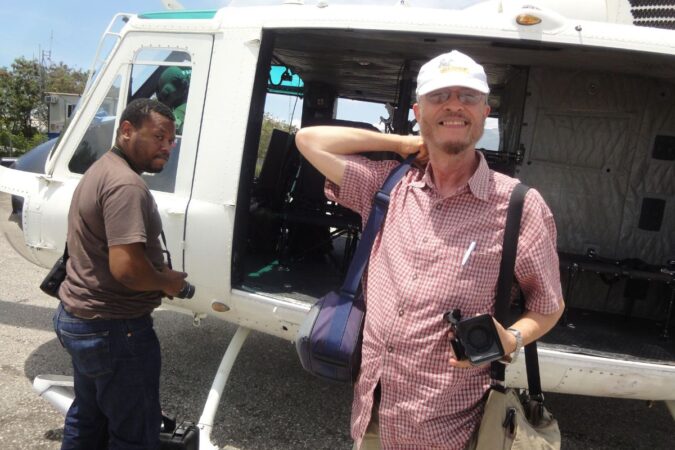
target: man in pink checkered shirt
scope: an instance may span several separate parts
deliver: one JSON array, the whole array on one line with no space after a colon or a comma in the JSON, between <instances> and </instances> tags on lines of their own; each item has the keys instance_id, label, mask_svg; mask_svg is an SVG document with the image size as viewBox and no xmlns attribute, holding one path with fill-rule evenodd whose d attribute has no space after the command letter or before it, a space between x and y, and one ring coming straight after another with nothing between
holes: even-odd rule
<instances>
[{"instance_id":1,"label":"man in pink checkered shirt","mask_svg":"<svg viewBox=\"0 0 675 450\"><path fill-rule=\"evenodd\" d=\"M483 412L483 396L490 383L489 363L477 368L455 358L449 340L452 336L442 314L459 308L464 318L484 313L493 314L507 207L511 191L518 181L489 169L483 155L475 149L490 110L486 100L489 89L483 67L456 50L428 61L420 70L417 85L417 102L413 107L422 137L385 134L350 128L320 126L301 129L295 138L300 152L327 178L326 195L368 218L373 196L397 161L375 162L354 154L366 151L394 151L403 157L416 152L422 168L412 168L392 191L388 214L372 248L364 290L367 308L364 330L361 368L354 392L351 429L355 449L469 449ZM525 295L527 311L507 330L494 321L507 356L518 349L518 334L525 345L539 338L555 325L563 310L556 246L556 230L551 212L537 191L531 188L525 199L515 270L516 278Z\"/></svg>"}]
</instances>

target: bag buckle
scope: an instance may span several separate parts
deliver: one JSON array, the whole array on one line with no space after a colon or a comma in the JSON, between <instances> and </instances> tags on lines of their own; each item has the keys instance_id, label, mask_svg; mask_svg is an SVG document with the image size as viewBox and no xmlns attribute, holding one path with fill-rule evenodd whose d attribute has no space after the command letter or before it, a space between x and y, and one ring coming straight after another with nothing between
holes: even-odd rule
<instances>
[{"instance_id":1,"label":"bag buckle","mask_svg":"<svg viewBox=\"0 0 675 450\"><path fill-rule=\"evenodd\" d=\"M347 298L352 301L355 299L356 295L356 293L349 291L345 289L340 289L340 290L338 294L340 298Z\"/></svg>"},{"instance_id":2,"label":"bag buckle","mask_svg":"<svg viewBox=\"0 0 675 450\"><path fill-rule=\"evenodd\" d=\"M387 208L390 200L390 195L380 190L378 190L375 195L373 200L374 201L372 202L381 207Z\"/></svg>"},{"instance_id":3,"label":"bag buckle","mask_svg":"<svg viewBox=\"0 0 675 450\"><path fill-rule=\"evenodd\" d=\"M536 401L540 403L544 403L544 395L545 394L541 393L537 395L528 395L528 398L531 400Z\"/></svg>"},{"instance_id":4,"label":"bag buckle","mask_svg":"<svg viewBox=\"0 0 675 450\"><path fill-rule=\"evenodd\" d=\"M543 394L532 396L525 396L522 403L526 417L531 424L536 427L540 424L544 416L544 411Z\"/></svg>"}]
</instances>

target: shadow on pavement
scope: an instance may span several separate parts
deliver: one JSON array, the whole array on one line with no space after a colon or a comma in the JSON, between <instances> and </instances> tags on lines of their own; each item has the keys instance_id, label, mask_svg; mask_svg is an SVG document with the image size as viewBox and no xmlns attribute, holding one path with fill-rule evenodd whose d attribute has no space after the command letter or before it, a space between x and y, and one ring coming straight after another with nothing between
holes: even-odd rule
<instances>
[{"instance_id":1,"label":"shadow on pavement","mask_svg":"<svg viewBox=\"0 0 675 450\"><path fill-rule=\"evenodd\" d=\"M251 332L234 365L215 419L212 440L220 446L228 445L243 450L350 449L352 444L349 435L349 421L352 387L327 383L314 378L302 370L292 343L260 333ZM177 416L178 420L198 421L221 358L237 326L215 320L205 320L200 327L193 327L191 317L168 311L156 311L153 315L162 350L161 398L164 411ZM70 359L55 337L34 350L24 363L24 374L30 380L40 374L72 374ZM21 322L26 306L18 305L9 311L20 322L17 326L31 326L51 330L51 311L46 308L30 307L32 319ZM61 430L40 430L41 434L54 436Z\"/></svg>"}]
</instances>

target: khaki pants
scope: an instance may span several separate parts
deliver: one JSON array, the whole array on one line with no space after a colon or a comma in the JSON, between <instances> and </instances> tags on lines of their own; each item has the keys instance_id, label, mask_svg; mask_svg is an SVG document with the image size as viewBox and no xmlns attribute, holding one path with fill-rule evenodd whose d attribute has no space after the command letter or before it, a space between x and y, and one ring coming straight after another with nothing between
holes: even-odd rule
<instances>
[{"instance_id":1,"label":"khaki pants","mask_svg":"<svg viewBox=\"0 0 675 450\"><path fill-rule=\"evenodd\" d=\"M358 449L355 442L353 447L353 450L381 450L381 446L379 434L379 420L377 412L377 404L373 409L371 420L368 426L360 447ZM475 432L467 443L465 450L475 450L477 442L477 432Z\"/></svg>"},{"instance_id":2,"label":"khaki pants","mask_svg":"<svg viewBox=\"0 0 675 450\"><path fill-rule=\"evenodd\" d=\"M353 447L353 450L381 450L381 447L379 433L379 417L378 413L379 403L375 402L371 415L371 419L364 436L360 448L357 447L356 442Z\"/></svg>"}]
</instances>

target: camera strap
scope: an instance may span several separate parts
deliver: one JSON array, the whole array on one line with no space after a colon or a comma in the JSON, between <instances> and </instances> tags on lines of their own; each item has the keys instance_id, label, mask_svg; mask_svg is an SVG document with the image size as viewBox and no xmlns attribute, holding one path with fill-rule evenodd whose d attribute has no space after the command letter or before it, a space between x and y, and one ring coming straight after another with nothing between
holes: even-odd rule
<instances>
[{"instance_id":1,"label":"camera strap","mask_svg":"<svg viewBox=\"0 0 675 450\"><path fill-rule=\"evenodd\" d=\"M513 284L515 264L522 212L525 196L530 187L520 183L513 189L509 203L505 227L502 256L497 286L495 310L495 319L503 325L507 323L510 301L511 288ZM528 390L531 397L537 398L541 396L541 388L536 341L525 346L525 356L528 385ZM505 366L501 363L497 361L491 363L491 378L503 384L505 377ZM521 304L521 311L525 311L524 300Z\"/></svg>"},{"instance_id":2,"label":"camera strap","mask_svg":"<svg viewBox=\"0 0 675 450\"><path fill-rule=\"evenodd\" d=\"M113 146L110 151L124 160L131 169L137 173L141 174L141 171L138 171L135 167L131 161L127 156L117 145L113 145Z\"/></svg>"},{"instance_id":3,"label":"camera strap","mask_svg":"<svg viewBox=\"0 0 675 450\"><path fill-rule=\"evenodd\" d=\"M164 248L162 252L166 254L167 260L167 265L169 269L173 270L172 264L171 255L168 249L167 243L163 229L160 234Z\"/></svg>"}]
</instances>

